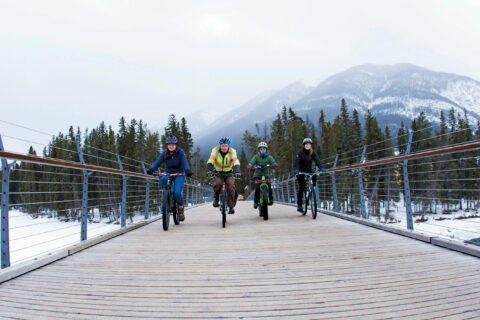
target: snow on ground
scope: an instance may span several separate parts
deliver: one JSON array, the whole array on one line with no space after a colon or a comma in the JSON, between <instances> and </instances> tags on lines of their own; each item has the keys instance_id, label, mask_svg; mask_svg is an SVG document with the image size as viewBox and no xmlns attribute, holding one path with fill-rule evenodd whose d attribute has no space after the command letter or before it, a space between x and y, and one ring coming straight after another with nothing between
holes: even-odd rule
<instances>
[{"instance_id":1,"label":"snow on ground","mask_svg":"<svg viewBox=\"0 0 480 320\"><path fill-rule=\"evenodd\" d=\"M28 214L23 213L17 210L9 210L9 217L10 258L11 265L64 248L80 243L80 222L62 222L54 218L49 218L45 216L34 218ZM95 223L88 223L87 230L87 238L91 239L120 229L120 224L109 223L104 221ZM135 215L132 223L144 220L144 215ZM127 225L131 221L127 219Z\"/></svg>"}]
</instances>

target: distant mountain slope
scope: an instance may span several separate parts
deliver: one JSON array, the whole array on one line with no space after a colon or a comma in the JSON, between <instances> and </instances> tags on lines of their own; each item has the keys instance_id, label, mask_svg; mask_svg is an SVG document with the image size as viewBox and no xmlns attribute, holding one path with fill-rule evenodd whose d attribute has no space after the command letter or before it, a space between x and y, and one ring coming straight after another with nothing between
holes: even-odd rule
<instances>
[{"instance_id":1,"label":"distant mountain slope","mask_svg":"<svg viewBox=\"0 0 480 320\"><path fill-rule=\"evenodd\" d=\"M238 108L219 118L212 124L204 128L201 135L195 136L195 143L204 150L208 146L214 145L220 136L229 136L238 149L241 143L241 136L245 130L253 130L257 122L262 127L265 122L269 124L284 105L291 108L302 117L309 116L314 122L318 119L320 110L323 109L328 121L333 120L339 113L341 98L345 99L351 113L356 108L362 120L368 109L376 116L381 126L389 125L394 134L401 121L409 124L422 110L428 119L438 123L441 109L447 114L452 107L462 114L464 107L471 121L480 120L480 82L464 76L433 71L410 64L382 65L373 65L369 64L353 67L341 73L331 76L314 88L307 86L301 82L296 82L282 89L256 97Z\"/></svg>"}]
</instances>

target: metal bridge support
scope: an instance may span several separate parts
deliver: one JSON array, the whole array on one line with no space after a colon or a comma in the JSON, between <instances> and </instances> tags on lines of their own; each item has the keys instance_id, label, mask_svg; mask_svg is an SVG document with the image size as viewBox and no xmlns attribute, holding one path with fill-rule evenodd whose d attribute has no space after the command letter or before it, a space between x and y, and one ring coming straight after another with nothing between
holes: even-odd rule
<instances>
[{"instance_id":1,"label":"metal bridge support","mask_svg":"<svg viewBox=\"0 0 480 320\"><path fill-rule=\"evenodd\" d=\"M286 200L287 203L290 203L290 190L288 180L286 183L286 191L287 195Z\"/></svg>"},{"instance_id":2,"label":"metal bridge support","mask_svg":"<svg viewBox=\"0 0 480 320\"><path fill-rule=\"evenodd\" d=\"M83 180L82 203L81 224L80 241L87 241L88 216L88 177L94 172L88 172L87 170L83 170ZM85 164L83 153L80 146L80 136L77 136L76 143L77 150L81 164Z\"/></svg>"},{"instance_id":3,"label":"metal bridge support","mask_svg":"<svg viewBox=\"0 0 480 320\"><path fill-rule=\"evenodd\" d=\"M8 164L7 160L2 158L1 160L2 166L2 186L1 209L1 269L6 268L10 266L10 260L9 237L9 187L10 171L11 167L15 164L15 162ZM4 151L3 144L2 140L0 135L0 151Z\"/></svg>"},{"instance_id":4,"label":"metal bridge support","mask_svg":"<svg viewBox=\"0 0 480 320\"><path fill-rule=\"evenodd\" d=\"M332 182L332 189L334 201L334 211L336 212L340 212L339 207L337 194L335 176L335 172L331 172ZM338 159L338 155L337 153L335 160L333 168L336 168Z\"/></svg>"},{"instance_id":5,"label":"metal bridge support","mask_svg":"<svg viewBox=\"0 0 480 320\"><path fill-rule=\"evenodd\" d=\"M360 167L358 170L357 168L358 174L358 179L360 196L361 208L361 212L362 218L366 219L367 217L366 207L365 200L365 196L363 184L363 176ZM361 163L365 163L366 144L363 149L362 155L361 158Z\"/></svg>"},{"instance_id":6,"label":"metal bridge support","mask_svg":"<svg viewBox=\"0 0 480 320\"><path fill-rule=\"evenodd\" d=\"M121 214L121 228L125 228L126 226L126 199L127 183L127 179L126 175L122 175L123 180L122 191L122 195ZM124 171L123 166L118 153L117 156L117 162L118 160L120 170Z\"/></svg>"},{"instance_id":7,"label":"metal bridge support","mask_svg":"<svg viewBox=\"0 0 480 320\"><path fill-rule=\"evenodd\" d=\"M408 160L404 160L402 165L403 169L404 191L406 210L407 228L413 231L414 227L413 225L413 221L411 203L411 199L409 183L407 164L408 164ZM413 131L411 131L409 137L408 143L406 148L405 155L406 155L410 154L410 150L413 136Z\"/></svg>"},{"instance_id":8,"label":"metal bridge support","mask_svg":"<svg viewBox=\"0 0 480 320\"><path fill-rule=\"evenodd\" d=\"M145 207L145 219L148 219L149 217L149 211L150 193L150 179L146 179L146 188ZM142 164L142 168L144 172L144 174L147 174L146 168L143 161L140 163Z\"/></svg>"},{"instance_id":9,"label":"metal bridge support","mask_svg":"<svg viewBox=\"0 0 480 320\"><path fill-rule=\"evenodd\" d=\"M292 181L293 189L295 204L298 204L296 184L296 179L295 179L293 180Z\"/></svg>"}]
</instances>

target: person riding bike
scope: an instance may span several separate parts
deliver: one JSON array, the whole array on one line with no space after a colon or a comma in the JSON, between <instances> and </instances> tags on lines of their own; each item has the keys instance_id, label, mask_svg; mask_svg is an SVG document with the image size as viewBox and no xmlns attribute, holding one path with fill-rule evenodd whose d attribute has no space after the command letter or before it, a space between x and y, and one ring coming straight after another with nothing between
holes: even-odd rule
<instances>
[{"instance_id":1,"label":"person riding bike","mask_svg":"<svg viewBox=\"0 0 480 320\"><path fill-rule=\"evenodd\" d=\"M251 171L253 166L265 166L270 165L275 170L278 166L273 157L267 153L268 146L266 142L260 142L258 145L259 152L253 156L248 165L247 170ZM269 168L256 168L253 175L253 180L260 180L263 176L267 179L269 179ZM260 194L260 184L255 184L254 206L255 210L258 206ZM268 205L273 205L273 200L271 184L272 183L268 182L267 183L269 191L269 201Z\"/></svg>"},{"instance_id":2,"label":"person riding bike","mask_svg":"<svg viewBox=\"0 0 480 320\"><path fill-rule=\"evenodd\" d=\"M316 152L312 148L312 140L309 138L305 138L302 143L303 147L297 152L294 163L294 172L296 176L299 187L297 195L297 211L303 212L302 206L303 202L303 195L305 188L305 175L299 175L299 172L313 173L312 166L313 161L315 161L317 166L320 168L321 172L325 172L325 171ZM317 177L315 174L312 178L313 187L316 183Z\"/></svg>"},{"instance_id":3,"label":"person riding bike","mask_svg":"<svg viewBox=\"0 0 480 320\"><path fill-rule=\"evenodd\" d=\"M167 148L160 155L153 165L147 170L147 174L152 174L163 163L165 163L165 173L169 174L178 173L185 174L172 178L174 183L173 194L177 204L179 220L184 221L185 220L184 211L184 205L182 191L185 179L185 176L191 177L191 171L184 151L178 147L178 139L173 135L169 135L166 139ZM169 178L168 176L161 176L159 179L160 186L165 187Z\"/></svg>"},{"instance_id":4,"label":"person riding bike","mask_svg":"<svg viewBox=\"0 0 480 320\"><path fill-rule=\"evenodd\" d=\"M227 174L236 173L234 174L240 173L240 163L237 157L236 150L230 147L231 140L226 137L221 137L218 142L219 146L213 148L209 159L207 162L207 172L215 171ZM225 179L225 181L227 192L227 202L229 209L229 214L235 213L234 208L236 204L236 200L237 196L234 183L235 179L230 176ZM221 177L214 177L214 196L213 207L219 207L219 195L223 183Z\"/></svg>"}]
</instances>

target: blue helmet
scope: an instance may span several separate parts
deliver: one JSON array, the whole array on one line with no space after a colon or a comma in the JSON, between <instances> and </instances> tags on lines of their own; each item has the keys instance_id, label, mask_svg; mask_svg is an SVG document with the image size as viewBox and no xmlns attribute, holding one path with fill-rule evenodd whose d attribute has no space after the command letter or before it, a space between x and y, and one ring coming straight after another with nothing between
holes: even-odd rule
<instances>
[{"instance_id":1,"label":"blue helmet","mask_svg":"<svg viewBox=\"0 0 480 320\"><path fill-rule=\"evenodd\" d=\"M231 143L230 139L226 137L223 137L219 139L219 145L224 144L229 144Z\"/></svg>"},{"instance_id":2,"label":"blue helmet","mask_svg":"<svg viewBox=\"0 0 480 320\"><path fill-rule=\"evenodd\" d=\"M177 144L178 142L178 141L177 137L173 135L168 135L170 136L167 136L166 140L166 144Z\"/></svg>"}]
</instances>

